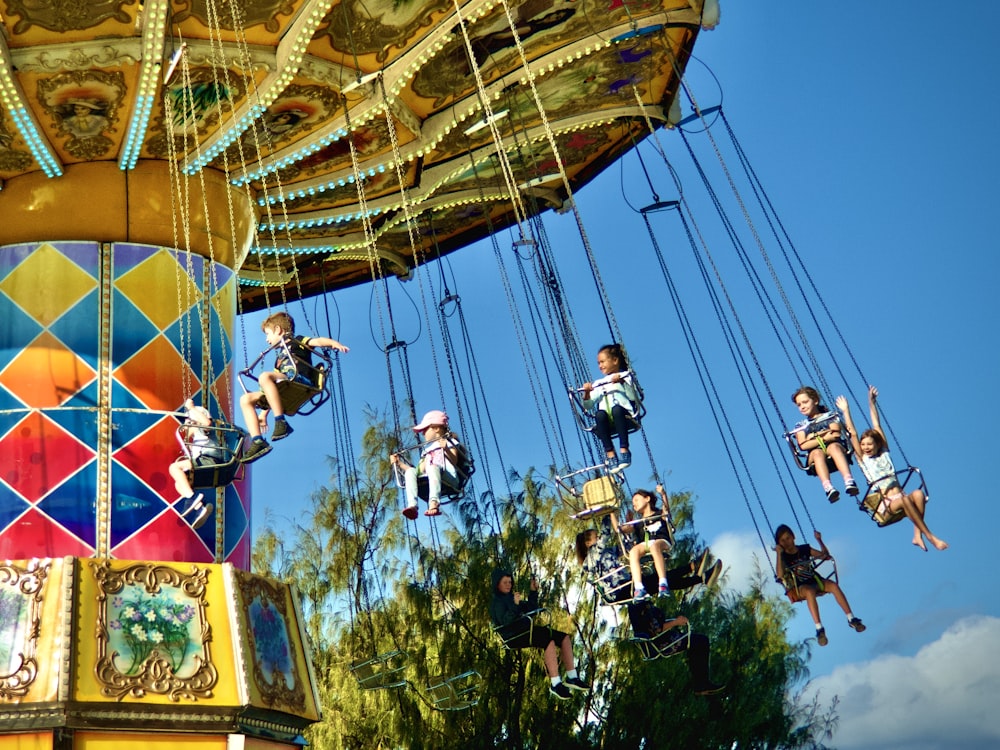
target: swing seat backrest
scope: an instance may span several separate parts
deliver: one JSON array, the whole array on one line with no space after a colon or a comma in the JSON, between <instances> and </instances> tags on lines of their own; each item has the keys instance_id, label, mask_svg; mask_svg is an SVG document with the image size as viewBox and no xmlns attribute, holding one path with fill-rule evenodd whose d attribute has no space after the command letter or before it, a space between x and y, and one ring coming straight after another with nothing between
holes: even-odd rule
<instances>
[{"instance_id":1,"label":"swing seat backrest","mask_svg":"<svg viewBox=\"0 0 1000 750\"><path fill-rule=\"evenodd\" d=\"M602 474L591 479L583 479L587 476L606 470L602 464L574 471L568 474L554 477L554 481L561 490L560 494L571 515L574 520L590 520L604 516L616 510L624 498L621 488L623 477L619 475Z\"/></svg>"},{"instance_id":2,"label":"swing seat backrest","mask_svg":"<svg viewBox=\"0 0 1000 750\"><path fill-rule=\"evenodd\" d=\"M860 510L865 513L881 527L894 524L906 517L905 510L901 507L894 511L890 508L889 491L884 491L878 486L887 480L894 478L899 487L899 491L905 495L918 488L922 491L926 499L930 498L923 475L917 467L908 466L897 471L893 475L877 478L869 483L868 491L858 500Z\"/></svg>"},{"instance_id":3,"label":"swing seat backrest","mask_svg":"<svg viewBox=\"0 0 1000 750\"><path fill-rule=\"evenodd\" d=\"M480 674L474 670L468 670L457 675L451 676L440 676L428 681L427 690L434 709L444 711L456 711L468 709L478 704L479 700L478 691L483 679Z\"/></svg>"},{"instance_id":4,"label":"swing seat backrest","mask_svg":"<svg viewBox=\"0 0 1000 750\"><path fill-rule=\"evenodd\" d=\"M584 510L573 517L579 520L585 520L606 515L617 509L621 502L620 484L610 476L605 475L586 481L583 486L582 495Z\"/></svg>"},{"instance_id":5,"label":"swing seat backrest","mask_svg":"<svg viewBox=\"0 0 1000 750\"><path fill-rule=\"evenodd\" d=\"M305 416L312 413L326 402L330 395L326 387L326 370L323 365L315 366L299 364L300 374L299 379L282 381L276 384L284 413L290 416L298 414ZM303 382L302 377L308 378L308 382Z\"/></svg>"},{"instance_id":6,"label":"swing seat backrest","mask_svg":"<svg viewBox=\"0 0 1000 750\"><path fill-rule=\"evenodd\" d=\"M394 650L352 664L351 671L361 688L367 690L403 688L407 683L402 674L406 666L407 656L406 652L399 650Z\"/></svg>"}]
</instances>

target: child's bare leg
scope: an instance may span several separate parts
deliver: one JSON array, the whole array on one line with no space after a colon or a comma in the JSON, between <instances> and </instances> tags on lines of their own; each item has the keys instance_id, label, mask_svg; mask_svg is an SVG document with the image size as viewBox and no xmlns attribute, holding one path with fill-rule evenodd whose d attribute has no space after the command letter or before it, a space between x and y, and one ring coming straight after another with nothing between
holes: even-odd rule
<instances>
[{"instance_id":1,"label":"child's bare leg","mask_svg":"<svg viewBox=\"0 0 1000 750\"><path fill-rule=\"evenodd\" d=\"M285 376L275 372L266 372L261 374L258 380L258 384L262 392L266 398L269 406L275 417L283 416L283 410L278 389L276 384L288 379Z\"/></svg>"},{"instance_id":2,"label":"child's bare leg","mask_svg":"<svg viewBox=\"0 0 1000 750\"><path fill-rule=\"evenodd\" d=\"M852 477L850 466L847 456L842 446L838 443L832 443L827 446L828 455L833 459L835 465L845 480Z\"/></svg>"},{"instance_id":3,"label":"child's bare leg","mask_svg":"<svg viewBox=\"0 0 1000 750\"><path fill-rule=\"evenodd\" d=\"M189 497L193 494L193 490L188 479L187 472L191 470L192 466L190 459L178 459L169 466L168 471L174 482L175 489L180 497Z\"/></svg>"},{"instance_id":4,"label":"child's bare leg","mask_svg":"<svg viewBox=\"0 0 1000 750\"><path fill-rule=\"evenodd\" d=\"M817 628L821 623L816 591L812 586L805 585L800 590L807 603L808 609Z\"/></svg>"},{"instance_id":5,"label":"child's bare leg","mask_svg":"<svg viewBox=\"0 0 1000 750\"><path fill-rule=\"evenodd\" d=\"M570 670L575 669L574 655L573 652L571 638L568 636L563 639L560 649L561 660L563 665L566 670Z\"/></svg>"},{"instance_id":6,"label":"child's bare leg","mask_svg":"<svg viewBox=\"0 0 1000 750\"><path fill-rule=\"evenodd\" d=\"M850 615L852 612L846 596L838 584L832 581L826 581L825 586L827 591L833 594L839 606L841 607L845 614Z\"/></svg>"},{"instance_id":7,"label":"child's bare leg","mask_svg":"<svg viewBox=\"0 0 1000 750\"><path fill-rule=\"evenodd\" d=\"M251 393L247 393L240 397L240 408L244 419L244 423L247 430L251 437L260 437L261 431L256 408L256 403L262 394L259 390Z\"/></svg>"},{"instance_id":8,"label":"child's bare leg","mask_svg":"<svg viewBox=\"0 0 1000 750\"><path fill-rule=\"evenodd\" d=\"M544 650L544 660L547 672L549 677L559 677L559 673L557 657L557 650L554 641L549 641Z\"/></svg>"},{"instance_id":9,"label":"child's bare leg","mask_svg":"<svg viewBox=\"0 0 1000 750\"><path fill-rule=\"evenodd\" d=\"M641 571L641 565L640 563L641 557L646 551L646 543L638 543L629 551L629 561L633 584L633 589L636 590L642 588Z\"/></svg>"},{"instance_id":10,"label":"child's bare leg","mask_svg":"<svg viewBox=\"0 0 1000 750\"><path fill-rule=\"evenodd\" d=\"M814 467L816 475L825 486L830 482L830 472L826 460L826 455L822 449L816 448L809 452L808 462Z\"/></svg>"},{"instance_id":11,"label":"child's bare leg","mask_svg":"<svg viewBox=\"0 0 1000 750\"><path fill-rule=\"evenodd\" d=\"M654 567L658 576L659 580L663 581L666 577L666 566L664 556L664 549L667 545L661 540L655 540L647 544L649 551L653 558Z\"/></svg>"},{"instance_id":12,"label":"child's bare leg","mask_svg":"<svg viewBox=\"0 0 1000 750\"><path fill-rule=\"evenodd\" d=\"M916 540L918 532L923 534L938 550L943 550L948 548L948 544L934 535L926 524L924 516L925 512L926 500L924 493L918 489L910 493L905 497L905 501L912 505L915 517L907 514L914 522L915 530L914 544L917 544Z\"/></svg>"}]
</instances>

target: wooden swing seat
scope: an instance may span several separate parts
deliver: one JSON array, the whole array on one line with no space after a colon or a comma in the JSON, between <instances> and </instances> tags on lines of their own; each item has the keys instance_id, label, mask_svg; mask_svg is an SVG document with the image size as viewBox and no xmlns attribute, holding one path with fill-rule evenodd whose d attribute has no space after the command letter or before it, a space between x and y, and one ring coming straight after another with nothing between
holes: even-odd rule
<instances>
[{"instance_id":1,"label":"wooden swing seat","mask_svg":"<svg viewBox=\"0 0 1000 750\"><path fill-rule=\"evenodd\" d=\"M805 577L810 576L813 583L817 589L817 596L821 596L827 593L825 584L831 581L835 583L839 582L835 560L831 556L821 559L810 559L785 569L781 582L785 589L786 595L791 603L796 603L805 600L805 595L801 592L799 587L807 583ZM830 563L830 569L826 574L820 573L820 566Z\"/></svg>"},{"instance_id":2,"label":"wooden swing seat","mask_svg":"<svg viewBox=\"0 0 1000 750\"><path fill-rule=\"evenodd\" d=\"M859 510L866 513L880 528L897 523L907 516L902 507L895 511L890 509L890 500L878 485L892 476L883 476L871 481L865 494L858 499ZM908 494L907 487L915 477L919 485L919 489L923 492L926 501L930 499L925 479L918 467L908 466L895 472L894 476L901 493Z\"/></svg>"},{"instance_id":3,"label":"wooden swing seat","mask_svg":"<svg viewBox=\"0 0 1000 750\"><path fill-rule=\"evenodd\" d=\"M427 686L428 693L434 709L442 711L456 711L465 710L479 704L478 690L482 681L481 675L474 670L468 670L453 676L440 676L430 681Z\"/></svg>"},{"instance_id":4,"label":"wooden swing seat","mask_svg":"<svg viewBox=\"0 0 1000 750\"><path fill-rule=\"evenodd\" d=\"M399 649L377 655L369 659L353 663L350 670L357 680L360 687L365 690L394 689L405 686L407 682L402 676L408 656L406 652Z\"/></svg>"}]
</instances>

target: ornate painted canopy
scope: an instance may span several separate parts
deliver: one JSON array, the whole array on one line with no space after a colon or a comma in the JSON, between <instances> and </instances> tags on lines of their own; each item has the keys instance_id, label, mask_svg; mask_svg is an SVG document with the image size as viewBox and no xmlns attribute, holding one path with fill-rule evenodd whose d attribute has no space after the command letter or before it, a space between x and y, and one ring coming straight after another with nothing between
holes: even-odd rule
<instances>
[{"instance_id":1,"label":"ornate painted canopy","mask_svg":"<svg viewBox=\"0 0 1000 750\"><path fill-rule=\"evenodd\" d=\"M422 258L453 250L547 208L564 209L567 197L654 127L667 123L679 80L700 28L714 24L716 0L173 0L0 0L0 178L9 189L17 180L60 181L79 164L112 163L127 174L154 160L170 164L170 190L183 197L185 184L212 170L225 176L246 198L258 213L253 240L240 268L243 309L259 308L282 285L290 295L309 295L390 273L404 275Z\"/></svg>"}]
</instances>

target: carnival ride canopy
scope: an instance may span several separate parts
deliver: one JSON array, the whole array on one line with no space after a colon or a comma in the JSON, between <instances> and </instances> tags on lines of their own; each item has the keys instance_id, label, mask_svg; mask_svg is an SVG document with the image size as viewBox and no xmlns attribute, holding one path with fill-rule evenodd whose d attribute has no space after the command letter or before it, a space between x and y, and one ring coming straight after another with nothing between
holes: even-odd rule
<instances>
[{"instance_id":1,"label":"carnival ride canopy","mask_svg":"<svg viewBox=\"0 0 1000 750\"><path fill-rule=\"evenodd\" d=\"M86 163L115 164L127 174L157 159L193 179L206 169L222 173L256 210L254 238L240 268L243 310L262 308L279 287L302 297L392 273L403 276L424 256L454 250L546 208L565 209L572 193L653 128L666 123L697 34L718 8L705 0L395 0L320 2L316 0L107 0L67 4L0 0L0 179L8 189L18 180L61 180ZM15 226L0 228L0 243L81 238L21 236Z\"/></svg>"}]
</instances>

